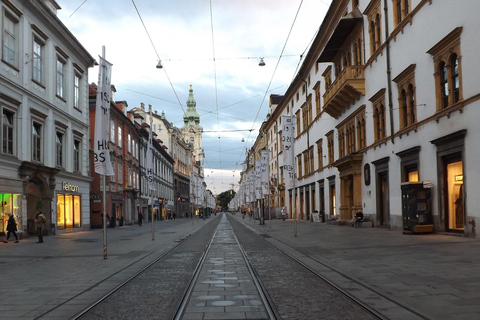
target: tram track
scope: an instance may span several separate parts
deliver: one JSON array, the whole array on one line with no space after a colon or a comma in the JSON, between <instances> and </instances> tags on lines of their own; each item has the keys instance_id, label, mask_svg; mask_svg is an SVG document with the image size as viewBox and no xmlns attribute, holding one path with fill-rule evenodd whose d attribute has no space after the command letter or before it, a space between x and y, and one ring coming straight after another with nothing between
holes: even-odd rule
<instances>
[{"instance_id":1,"label":"tram track","mask_svg":"<svg viewBox=\"0 0 480 320\"><path fill-rule=\"evenodd\" d=\"M107 293L97 299L87 307L70 319L74 320L81 319L100 318L96 316L91 316L92 311L96 308L102 309L107 303L106 301L130 284L139 278L139 276L152 269L152 267L160 263L170 256L175 253L178 248L184 245L186 241L202 232L206 232L204 227L187 236L184 235L180 236L172 242L172 247L167 250L129 277ZM70 301L80 296L87 294L115 275L112 275L95 284L61 304L66 304ZM142 259L140 259L133 262L118 272L124 271L137 263ZM206 226L211 226L216 219L212 219ZM41 316L47 315L47 313ZM49 310L50 312L54 310ZM60 307L61 305L56 306Z\"/></svg>"},{"instance_id":2,"label":"tram track","mask_svg":"<svg viewBox=\"0 0 480 320\"><path fill-rule=\"evenodd\" d=\"M235 235L233 233L233 237L247 268L264 305L268 315L268 319L273 320L280 319L278 313L265 289L250 262L245 251ZM180 320L184 314L187 307L187 304L192 297L193 290L199 279L202 268L205 266L205 262L211 249L214 238L217 236L217 229L209 242L207 247L203 253L201 258L196 268L188 287L185 291L184 295L181 297L179 305L174 315L169 319L174 320Z\"/></svg>"},{"instance_id":3,"label":"tram track","mask_svg":"<svg viewBox=\"0 0 480 320\"><path fill-rule=\"evenodd\" d=\"M380 293L374 289L348 275L343 273L329 265L318 259L309 255L305 252L301 252L302 260L290 252L293 250L297 251L287 243L278 239L271 241L272 237L266 234L259 233L256 229L247 225L239 219L235 218L230 218L231 220L235 220L240 225L252 231L257 237L257 239L262 239L262 241L275 249L299 265L317 278L324 282L369 314L375 319L388 320L390 318L382 312L373 307L368 303L358 298L345 289L317 271L303 260L310 260L332 272L337 274L358 286L362 287L388 301L393 305L404 310L412 316L408 319L417 319L428 320L429 318L394 300ZM280 242L282 246L276 245L275 242L276 241ZM288 251L281 246L289 247Z\"/></svg>"}]
</instances>

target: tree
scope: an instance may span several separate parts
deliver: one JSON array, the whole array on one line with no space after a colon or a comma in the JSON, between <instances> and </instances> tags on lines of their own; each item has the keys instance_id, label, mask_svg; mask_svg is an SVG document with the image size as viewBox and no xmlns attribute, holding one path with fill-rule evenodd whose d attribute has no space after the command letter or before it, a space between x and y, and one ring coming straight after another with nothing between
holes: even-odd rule
<instances>
[{"instance_id":1,"label":"tree","mask_svg":"<svg viewBox=\"0 0 480 320\"><path fill-rule=\"evenodd\" d=\"M236 193L234 190L228 190L221 193L217 196L217 199L222 209L222 211L227 211L229 202L235 197Z\"/></svg>"}]
</instances>

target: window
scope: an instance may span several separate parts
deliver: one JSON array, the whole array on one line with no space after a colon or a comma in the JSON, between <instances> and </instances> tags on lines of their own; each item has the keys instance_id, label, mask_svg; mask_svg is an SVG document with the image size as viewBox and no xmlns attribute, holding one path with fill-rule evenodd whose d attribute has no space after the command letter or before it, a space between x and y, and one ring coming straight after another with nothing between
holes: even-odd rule
<instances>
[{"instance_id":1,"label":"window","mask_svg":"<svg viewBox=\"0 0 480 320\"><path fill-rule=\"evenodd\" d=\"M366 131L365 118L365 114L364 112L358 116L357 119L357 143L357 147L359 150L365 148L366 146Z\"/></svg>"},{"instance_id":2,"label":"window","mask_svg":"<svg viewBox=\"0 0 480 320\"><path fill-rule=\"evenodd\" d=\"M122 129L119 125L118 127L118 131L117 129L118 135L118 137L117 146L121 148L122 146Z\"/></svg>"},{"instance_id":3,"label":"window","mask_svg":"<svg viewBox=\"0 0 480 320\"><path fill-rule=\"evenodd\" d=\"M462 81L460 37L462 31L462 27L457 27L427 52L433 56L435 69L436 103L438 112L457 103L463 99L462 92Z\"/></svg>"},{"instance_id":4,"label":"window","mask_svg":"<svg viewBox=\"0 0 480 320\"><path fill-rule=\"evenodd\" d=\"M110 141L114 143L115 143L115 124L113 120L110 120Z\"/></svg>"},{"instance_id":5,"label":"window","mask_svg":"<svg viewBox=\"0 0 480 320\"><path fill-rule=\"evenodd\" d=\"M452 89L452 97L453 101L451 102L455 103L459 101L459 94L460 90L459 85L459 74L458 69L459 63L458 58L456 54L453 54L450 59L451 73L451 77L450 81Z\"/></svg>"},{"instance_id":6,"label":"window","mask_svg":"<svg viewBox=\"0 0 480 320\"><path fill-rule=\"evenodd\" d=\"M38 38L34 38L33 47L32 73L32 79L36 82L40 84L44 83L43 82L43 62L42 58L44 49L44 43L39 40Z\"/></svg>"},{"instance_id":7,"label":"window","mask_svg":"<svg viewBox=\"0 0 480 320\"><path fill-rule=\"evenodd\" d=\"M3 48L2 57L3 61L4 61L12 66L17 67L18 65L17 60L18 40L17 36L18 24L18 20L11 14L6 10L4 14L3 25Z\"/></svg>"},{"instance_id":8,"label":"window","mask_svg":"<svg viewBox=\"0 0 480 320\"><path fill-rule=\"evenodd\" d=\"M40 162L41 160L41 156L42 136L42 126L40 123L34 122L32 126L32 160Z\"/></svg>"},{"instance_id":9,"label":"window","mask_svg":"<svg viewBox=\"0 0 480 320\"><path fill-rule=\"evenodd\" d=\"M64 93L65 83L65 61L59 57L57 58L56 67L56 94L58 97L65 98L64 96L65 92Z\"/></svg>"},{"instance_id":10,"label":"window","mask_svg":"<svg viewBox=\"0 0 480 320\"><path fill-rule=\"evenodd\" d=\"M375 141L385 138L385 109L384 104L380 104L380 105L374 107L374 131Z\"/></svg>"},{"instance_id":11,"label":"window","mask_svg":"<svg viewBox=\"0 0 480 320\"><path fill-rule=\"evenodd\" d=\"M132 141L131 140L131 136L129 132L127 135L127 149L130 154L132 152L131 145Z\"/></svg>"},{"instance_id":12,"label":"window","mask_svg":"<svg viewBox=\"0 0 480 320\"><path fill-rule=\"evenodd\" d=\"M301 131L300 120L300 110L298 110L295 115L296 127L296 132L297 136L300 136Z\"/></svg>"},{"instance_id":13,"label":"window","mask_svg":"<svg viewBox=\"0 0 480 320\"><path fill-rule=\"evenodd\" d=\"M297 173L297 177L300 178L303 176L302 171L302 154L298 154L300 155L297 155L297 162L298 166Z\"/></svg>"},{"instance_id":14,"label":"window","mask_svg":"<svg viewBox=\"0 0 480 320\"><path fill-rule=\"evenodd\" d=\"M386 123L385 116L386 118L385 101L385 89L380 89L372 98L368 99L372 102L373 106L374 133L374 138L375 142L376 142L386 137L386 129L385 127Z\"/></svg>"},{"instance_id":15,"label":"window","mask_svg":"<svg viewBox=\"0 0 480 320\"><path fill-rule=\"evenodd\" d=\"M314 89L315 95L316 113L316 117L318 117L320 115L321 111L321 103L320 86L320 81L318 81L315 85L313 89Z\"/></svg>"},{"instance_id":16,"label":"window","mask_svg":"<svg viewBox=\"0 0 480 320\"><path fill-rule=\"evenodd\" d=\"M308 172L313 173L314 171L314 148L315 147L311 146L308 151L309 157L309 163L310 171Z\"/></svg>"},{"instance_id":17,"label":"window","mask_svg":"<svg viewBox=\"0 0 480 320\"><path fill-rule=\"evenodd\" d=\"M61 167L63 167L63 146L64 134L58 131L56 133L56 166Z\"/></svg>"},{"instance_id":18,"label":"window","mask_svg":"<svg viewBox=\"0 0 480 320\"><path fill-rule=\"evenodd\" d=\"M345 137L344 128L340 128L338 131L338 142L339 154L339 158L342 158L344 155L345 157Z\"/></svg>"},{"instance_id":19,"label":"window","mask_svg":"<svg viewBox=\"0 0 480 320\"><path fill-rule=\"evenodd\" d=\"M318 167L319 169L323 168L323 147L322 145L323 141L324 140L320 139L316 142L317 148Z\"/></svg>"},{"instance_id":20,"label":"window","mask_svg":"<svg viewBox=\"0 0 480 320\"><path fill-rule=\"evenodd\" d=\"M303 131L307 130L308 124L308 109L306 105L303 105L302 108L302 131Z\"/></svg>"},{"instance_id":21,"label":"window","mask_svg":"<svg viewBox=\"0 0 480 320\"><path fill-rule=\"evenodd\" d=\"M333 130L332 130L326 135L327 139L327 144L328 160L328 164L332 164L334 161L334 143Z\"/></svg>"},{"instance_id":22,"label":"window","mask_svg":"<svg viewBox=\"0 0 480 320\"><path fill-rule=\"evenodd\" d=\"M303 152L303 157L304 168L305 173L304 171L305 176L307 176L311 173L309 163L308 150Z\"/></svg>"},{"instance_id":23,"label":"window","mask_svg":"<svg viewBox=\"0 0 480 320\"><path fill-rule=\"evenodd\" d=\"M2 127L2 150L3 154L8 154L13 155L14 153L13 146L14 148L14 123L13 121L14 117L14 113L8 110L4 109L3 108Z\"/></svg>"},{"instance_id":24,"label":"window","mask_svg":"<svg viewBox=\"0 0 480 320\"><path fill-rule=\"evenodd\" d=\"M380 1L371 1L367 7L364 13L367 17L368 23L368 27L370 46L370 54L373 55L376 50L379 49L381 42L381 10ZM360 58L360 56L357 57Z\"/></svg>"},{"instance_id":25,"label":"window","mask_svg":"<svg viewBox=\"0 0 480 320\"><path fill-rule=\"evenodd\" d=\"M81 142L81 141L77 139L74 139L74 145L73 162L74 171L80 171L80 162L81 156L80 157L81 148L80 150Z\"/></svg>"},{"instance_id":26,"label":"window","mask_svg":"<svg viewBox=\"0 0 480 320\"><path fill-rule=\"evenodd\" d=\"M409 1L411 0L393 0L393 13L395 25L399 25L406 17L410 12L410 8Z\"/></svg>"},{"instance_id":27,"label":"window","mask_svg":"<svg viewBox=\"0 0 480 320\"><path fill-rule=\"evenodd\" d=\"M415 89L415 83L414 78L415 64L413 64L408 67L396 77L392 80L397 83L398 94L399 114L399 125L400 129L402 129L412 125L412 124L416 123L416 112Z\"/></svg>"},{"instance_id":28,"label":"window","mask_svg":"<svg viewBox=\"0 0 480 320\"><path fill-rule=\"evenodd\" d=\"M73 107L77 109L80 109L80 99L81 97L80 92L80 88L81 76L77 73L75 73L74 80L74 88L73 97L74 95Z\"/></svg>"}]
</instances>

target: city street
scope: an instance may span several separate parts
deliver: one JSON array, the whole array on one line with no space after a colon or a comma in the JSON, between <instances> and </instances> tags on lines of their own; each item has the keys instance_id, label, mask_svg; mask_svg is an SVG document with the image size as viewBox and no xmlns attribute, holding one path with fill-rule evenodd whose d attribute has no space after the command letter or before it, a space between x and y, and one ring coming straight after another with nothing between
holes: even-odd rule
<instances>
[{"instance_id":1,"label":"city street","mask_svg":"<svg viewBox=\"0 0 480 320\"><path fill-rule=\"evenodd\" d=\"M406 312L418 319L477 319L480 315L480 241L474 239L441 234L405 235L400 231L377 228L359 228L302 221L297 221L297 237L294 236L294 221L267 220L265 225L259 225L257 220L242 219L238 214L234 226L236 230L240 223L259 235L258 239L246 234L253 242L266 241L282 249L354 296L367 303L382 314L387 319L405 319ZM3 319L65 319L71 317L147 265L159 255L216 219L212 217L205 220L180 219L155 223L155 240L152 241L149 222L141 226L127 226L108 230L108 259L103 259L102 230L73 233L45 237L45 243L37 245L35 236L19 242L0 243L0 260L3 271L0 291L2 298L0 305ZM267 286L284 270L256 270ZM86 299L72 303L80 294L101 281L101 285ZM247 254L254 263L260 261L254 247L246 248ZM293 295L288 297L292 304L301 304L307 297ZM48 310L49 317L41 317ZM317 300L317 303L335 303ZM307 295L309 288L303 288ZM270 292L274 299L276 293Z\"/></svg>"}]
</instances>

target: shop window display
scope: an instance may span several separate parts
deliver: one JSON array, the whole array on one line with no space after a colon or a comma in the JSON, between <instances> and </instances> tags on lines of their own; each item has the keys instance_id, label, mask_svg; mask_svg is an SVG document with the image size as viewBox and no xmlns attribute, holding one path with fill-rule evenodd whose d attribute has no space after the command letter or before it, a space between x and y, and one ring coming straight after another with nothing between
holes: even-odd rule
<instances>
[{"instance_id":1,"label":"shop window display","mask_svg":"<svg viewBox=\"0 0 480 320\"><path fill-rule=\"evenodd\" d=\"M57 225L58 229L77 228L81 228L81 210L80 203L81 197L77 195L63 194L57 194Z\"/></svg>"},{"instance_id":2,"label":"shop window display","mask_svg":"<svg viewBox=\"0 0 480 320\"><path fill-rule=\"evenodd\" d=\"M0 194L0 211L1 223L1 232L6 232L7 223L9 218L9 214L13 214L17 224L17 229L20 231L24 229L24 223L22 213L22 196L19 194Z\"/></svg>"}]
</instances>

